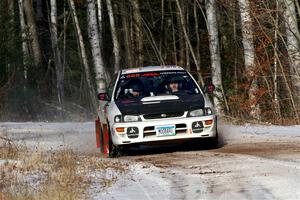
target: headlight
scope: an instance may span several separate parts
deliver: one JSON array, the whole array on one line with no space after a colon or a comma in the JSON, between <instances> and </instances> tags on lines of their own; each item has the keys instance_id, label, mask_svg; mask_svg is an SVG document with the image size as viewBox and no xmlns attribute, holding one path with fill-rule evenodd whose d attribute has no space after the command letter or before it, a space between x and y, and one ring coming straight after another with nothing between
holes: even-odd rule
<instances>
[{"instance_id":1,"label":"headlight","mask_svg":"<svg viewBox=\"0 0 300 200\"><path fill-rule=\"evenodd\" d=\"M123 121L126 122L135 122L140 121L140 117L139 116L131 115L124 115L123 117Z\"/></svg>"},{"instance_id":2,"label":"headlight","mask_svg":"<svg viewBox=\"0 0 300 200\"><path fill-rule=\"evenodd\" d=\"M141 121L141 118L139 116L133 115L123 115L125 116L120 115L116 115L114 118L114 122L116 123L129 122L134 122Z\"/></svg>"},{"instance_id":3,"label":"headlight","mask_svg":"<svg viewBox=\"0 0 300 200\"><path fill-rule=\"evenodd\" d=\"M188 117L196 117L208 115L212 115L213 113L212 109L208 107L206 108L203 110L204 109L199 109L193 110L188 113Z\"/></svg>"},{"instance_id":4,"label":"headlight","mask_svg":"<svg viewBox=\"0 0 300 200\"><path fill-rule=\"evenodd\" d=\"M198 110L194 110L189 112L189 116L192 117L203 116L204 114L204 113L203 109L196 109Z\"/></svg>"},{"instance_id":5,"label":"headlight","mask_svg":"<svg viewBox=\"0 0 300 200\"><path fill-rule=\"evenodd\" d=\"M212 115L213 113L212 109L208 107L206 108L205 109L205 115Z\"/></svg>"}]
</instances>

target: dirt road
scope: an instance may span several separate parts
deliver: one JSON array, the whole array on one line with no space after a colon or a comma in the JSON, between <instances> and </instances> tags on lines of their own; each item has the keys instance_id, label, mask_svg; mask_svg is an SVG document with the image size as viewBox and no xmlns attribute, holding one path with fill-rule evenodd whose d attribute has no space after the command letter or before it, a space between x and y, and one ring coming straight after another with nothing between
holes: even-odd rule
<instances>
[{"instance_id":1,"label":"dirt road","mask_svg":"<svg viewBox=\"0 0 300 200\"><path fill-rule=\"evenodd\" d=\"M168 147L163 149L159 147L144 150L140 153L130 152L132 155L120 159L133 161L139 164L131 170L135 173L133 181L122 183L124 184L111 189L106 195L101 195L101 199L138 199L137 196L146 199L260 199L300 199L300 131L299 127L294 127L286 132L282 132L279 127L264 127L259 131L248 127L247 129L238 127L223 125L220 129L221 136L220 143L220 147L216 149L210 149L206 147L205 143L201 143L188 147L184 145ZM114 198L116 194L118 198Z\"/></svg>"},{"instance_id":2,"label":"dirt road","mask_svg":"<svg viewBox=\"0 0 300 200\"><path fill-rule=\"evenodd\" d=\"M170 199L300 199L300 126L288 127L262 126L233 126L222 124L220 128L220 147L216 149L210 149L203 141L192 145L189 143L180 145L134 148L130 149L125 156L116 159L129 164L129 174L123 177L119 177L118 181L104 192L94 189L89 190L94 199ZM93 123L76 124L72 123L58 124L33 124L0 124L0 132L16 141L22 142L33 146L37 144L48 149L55 149L64 146L71 148L79 153L88 155L98 153L94 146Z\"/></svg>"}]
</instances>

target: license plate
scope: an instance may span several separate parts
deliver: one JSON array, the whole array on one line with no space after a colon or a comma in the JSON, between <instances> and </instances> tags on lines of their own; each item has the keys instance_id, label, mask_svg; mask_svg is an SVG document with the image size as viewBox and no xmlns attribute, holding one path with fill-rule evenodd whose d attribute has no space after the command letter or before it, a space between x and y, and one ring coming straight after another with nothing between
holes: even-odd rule
<instances>
[{"instance_id":1,"label":"license plate","mask_svg":"<svg viewBox=\"0 0 300 200\"><path fill-rule=\"evenodd\" d=\"M155 127L156 131L156 135L159 137L164 136L174 136L176 134L175 129L175 125L164 125L162 126L157 126Z\"/></svg>"}]
</instances>

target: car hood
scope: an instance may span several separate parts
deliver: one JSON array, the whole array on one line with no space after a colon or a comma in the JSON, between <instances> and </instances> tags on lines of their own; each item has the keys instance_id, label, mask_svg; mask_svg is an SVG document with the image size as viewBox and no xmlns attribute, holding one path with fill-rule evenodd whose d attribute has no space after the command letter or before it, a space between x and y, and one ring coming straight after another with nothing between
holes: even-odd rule
<instances>
[{"instance_id":1,"label":"car hood","mask_svg":"<svg viewBox=\"0 0 300 200\"><path fill-rule=\"evenodd\" d=\"M163 99L156 98L155 100L151 101L143 101L140 99L124 99L116 100L115 102L120 111L123 115L142 115L146 114L169 113L181 112L198 109L202 108L203 109L205 104L203 96L200 94L184 94L180 95L175 95L179 98L167 99L169 98L161 98Z\"/></svg>"}]
</instances>

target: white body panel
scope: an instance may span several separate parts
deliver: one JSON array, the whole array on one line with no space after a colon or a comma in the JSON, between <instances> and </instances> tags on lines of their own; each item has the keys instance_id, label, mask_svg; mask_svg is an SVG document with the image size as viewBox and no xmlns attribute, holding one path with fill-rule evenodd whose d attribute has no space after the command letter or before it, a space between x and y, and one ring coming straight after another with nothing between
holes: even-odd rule
<instances>
[{"instance_id":1,"label":"white body panel","mask_svg":"<svg viewBox=\"0 0 300 200\"><path fill-rule=\"evenodd\" d=\"M160 141L183 139L201 138L216 137L217 131L216 116L204 116L202 117L194 117L188 118L184 117L182 118L160 119L139 122L127 123L116 123L110 128L112 137L112 140L115 145L121 145L133 143L142 143ZM173 136L156 136L156 134L149 136L144 136L144 128L147 127L165 125L175 125L178 124L186 124L187 126L186 132L184 133L177 134ZM200 133L192 133L192 122L203 121L205 120L214 120L213 126L204 126L204 130ZM132 139L128 138L126 133L128 127L138 127L139 133L139 137ZM123 134L117 133L115 129L118 127L125 127L125 130Z\"/></svg>"},{"instance_id":2,"label":"white body panel","mask_svg":"<svg viewBox=\"0 0 300 200\"><path fill-rule=\"evenodd\" d=\"M217 117L213 114L204 116L196 117L187 117L188 113L186 110L183 115L179 117L165 118L149 119L145 119L143 115L139 115L141 121L135 122L129 122L115 123L115 116L122 114L115 102L113 98L110 102L102 103L102 109L100 104L99 115L100 119L104 124L108 123L112 141L116 145L122 145L138 143L145 143L150 142L175 140L182 139L205 138L213 138L217 136ZM132 69L122 70L118 75L117 81L121 75L133 73L148 72L162 71L169 70L184 70L183 68L176 66L153 66L149 67L139 68ZM180 127L176 128L176 134L171 136L156 136L155 126L162 126L164 125L179 125L185 127ZM161 96L154 96L146 97L140 100L144 103L142 104L153 103L160 103L161 101L168 100L178 99L177 95L163 95ZM192 130L192 124L195 122L203 122L203 131L199 133L194 133ZM128 137L127 132L127 128L134 127L138 128L138 135L136 138L132 138ZM207 97L203 93L200 87L197 85L200 92L204 98L204 107L207 108L207 107L211 108L214 113L214 109L211 103ZM205 120L212 120L212 125L205 125ZM124 132L117 132L115 128L124 128ZM154 127L154 130L144 130L145 127ZM115 97L116 83L112 95L112 97Z\"/></svg>"}]
</instances>

